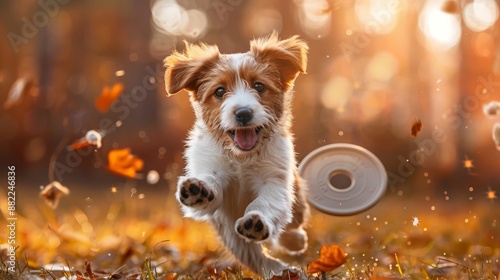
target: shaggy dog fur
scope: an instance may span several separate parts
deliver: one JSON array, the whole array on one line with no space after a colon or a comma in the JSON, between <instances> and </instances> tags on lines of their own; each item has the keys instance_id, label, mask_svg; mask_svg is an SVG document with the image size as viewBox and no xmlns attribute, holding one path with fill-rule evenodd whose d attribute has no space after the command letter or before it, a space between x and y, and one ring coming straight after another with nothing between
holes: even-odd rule
<instances>
[{"instance_id":1,"label":"shaggy dog fur","mask_svg":"<svg viewBox=\"0 0 500 280\"><path fill-rule=\"evenodd\" d=\"M223 243L241 263L256 272L280 274L288 265L266 254L261 243L267 243L293 254L303 253L307 246L307 235L303 228L310 212L305 199L305 185L298 176L292 135L290 130L292 117L291 106L293 84L299 73L304 73L306 69L308 46L296 36L281 41L274 32L268 37L252 40L248 53L221 54L217 47L204 44L187 44L184 52L174 52L164 60L166 68L165 78L166 90L169 95L186 89L189 93L196 120L187 140L185 176L179 177L176 195L185 216L210 222L218 232Z\"/></svg>"}]
</instances>

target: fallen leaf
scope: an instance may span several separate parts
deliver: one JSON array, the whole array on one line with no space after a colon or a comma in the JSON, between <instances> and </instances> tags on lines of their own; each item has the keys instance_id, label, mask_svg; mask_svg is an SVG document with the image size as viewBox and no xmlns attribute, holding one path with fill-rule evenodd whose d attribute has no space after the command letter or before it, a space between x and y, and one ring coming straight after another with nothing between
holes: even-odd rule
<instances>
[{"instance_id":1,"label":"fallen leaf","mask_svg":"<svg viewBox=\"0 0 500 280\"><path fill-rule=\"evenodd\" d=\"M210 276L215 277L216 277L218 273L217 274L217 269L215 267L211 266L207 266L206 268Z\"/></svg>"},{"instance_id":2,"label":"fallen leaf","mask_svg":"<svg viewBox=\"0 0 500 280\"><path fill-rule=\"evenodd\" d=\"M95 105L98 110L103 113L105 113L110 107L116 99L120 96L123 91L124 87L122 83L116 83L110 88L106 86L102 89L101 95L95 100Z\"/></svg>"},{"instance_id":3,"label":"fallen leaf","mask_svg":"<svg viewBox=\"0 0 500 280\"><path fill-rule=\"evenodd\" d=\"M175 280L177 275L176 273L170 273L166 274L163 278L163 280Z\"/></svg>"},{"instance_id":4,"label":"fallen leaf","mask_svg":"<svg viewBox=\"0 0 500 280\"><path fill-rule=\"evenodd\" d=\"M412 124L411 128L410 133L412 137L416 137L422 129L423 127L423 125L420 119L417 118Z\"/></svg>"},{"instance_id":5,"label":"fallen leaf","mask_svg":"<svg viewBox=\"0 0 500 280\"><path fill-rule=\"evenodd\" d=\"M20 102L22 96L26 94L31 86L31 81L29 77L25 76L24 77L18 78L13 84L10 89L7 99L3 105L4 109L7 109L15 105Z\"/></svg>"},{"instance_id":6,"label":"fallen leaf","mask_svg":"<svg viewBox=\"0 0 500 280\"><path fill-rule=\"evenodd\" d=\"M98 131L94 130L89 130L84 137L81 138L75 141L70 145L68 147L69 150L77 150L85 148L89 146L96 146L96 148L100 148L102 145L102 138L105 136L106 132L102 130Z\"/></svg>"},{"instance_id":7,"label":"fallen leaf","mask_svg":"<svg viewBox=\"0 0 500 280\"><path fill-rule=\"evenodd\" d=\"M320 252L320 257L309 264L307 270L309 274L323 272L328 272L335 269L339 267L346 262L345 252L342 248L334 244L329 245L323 245Z\"/></svg>"},{"instance_id":8,"label":"fallen leaf","mask_svg":"<svg viewBox=\"0 0 500 280\"><path fill-rule=\"evenodd\" d=\"M455 0L452 0L444 2L441 8L442 11L448 13L457 13L459 9L458 6L457 2Z\"/></svg>"},{"instance_id":9,"label":"fallen leaf","mask_svg":"<svg viewBox=\"0 0 500 280\"><path fill-rule=\"evenodd\" d=\"M40 196L44 198L45 202L52 208L54 209L58 206L59 200L62 195L68 195L70 190L66 187L62 185L57 181L54 181L44 187L40 194Z\"/></svg>"},{"instance_id":10,"label":"fallen leaf","mask_svg":"<svg viewBox=\"0 0 500 280\"><path fill-rule=\"evenodd\" d=\"M111 150L108 154L108 169L113 172L126 177L131 178L136 178L136 171L143 169L143 161L134 155L131 154L129 148L125 148L123 149L119 149Z\"/></svg>"},{"instance_id":11,"label":"fallen leaf","mask_svg":"<svg viewBox=\"0 0 500 280\"><path fill-rule=\"evenodd\" d=\"M496 101L491 101L483 106L483 112L485 116L496 116L498 111L500 111L500 102Z\"/></svg>"}]
</instances>

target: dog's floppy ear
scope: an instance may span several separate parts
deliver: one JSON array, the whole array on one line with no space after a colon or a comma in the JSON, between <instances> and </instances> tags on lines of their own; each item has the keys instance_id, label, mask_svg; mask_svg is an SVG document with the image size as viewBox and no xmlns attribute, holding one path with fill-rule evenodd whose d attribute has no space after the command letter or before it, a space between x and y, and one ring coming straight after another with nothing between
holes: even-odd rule
<instances>
[{"instance_id":1,"label":"dog's floppy ear","mask_svg":"<svg viewBox=\"0 0 500 280\"><path fill-rule=\"evenodd\" d=\"M165 88L168 95L172 95L184 89L194 92L199 85L199 81L203 72L211 68L219 56L219 51L217 47L204 44L191 44L185 42L186 47L183 53L175 51L169 56L164 59L164 66L166 67L165 78Z\"/></svg>"},{"instance_id":2,"label":"dog's floppy ear","mask_svg":"<svg viewBox=\"0 0 500 280\"><path fill-rule=\"evenodd\" d=\"M298 36L293 36L287 39L279 40L277 32L274 32L266 38L255 39L250 42L250 51L258 62L274 63L277 67L280 73L282 85L286 90L290 88L295 80L299 73L305 73L307 66L307 57L308 45L302 40L298 39Z\"/></svg>"}]
</instances>

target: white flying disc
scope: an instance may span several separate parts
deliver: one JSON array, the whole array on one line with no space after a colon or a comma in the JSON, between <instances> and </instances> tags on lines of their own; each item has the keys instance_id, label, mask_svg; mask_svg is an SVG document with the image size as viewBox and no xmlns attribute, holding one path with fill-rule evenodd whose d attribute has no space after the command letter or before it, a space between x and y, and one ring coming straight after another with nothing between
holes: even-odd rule
<instances>
[{"instance_id":1,"label":"white flying disc","mask_svg":"<svg viewBox=\"0 0 500 280\"><path fill-rule=\"evenodd\" d=\"M325 145L317 149L308 154L301 162L299 166L299 174L307 181L309 188L309 192L308 199L309 203L319 210L326 213L336 215L352 215L366 210L374 205L383 195L386 191L387 187L387 174L383 165L379 159L372 153L366 149L356 145L343 143Z\"/></svg>"}]
</instances>

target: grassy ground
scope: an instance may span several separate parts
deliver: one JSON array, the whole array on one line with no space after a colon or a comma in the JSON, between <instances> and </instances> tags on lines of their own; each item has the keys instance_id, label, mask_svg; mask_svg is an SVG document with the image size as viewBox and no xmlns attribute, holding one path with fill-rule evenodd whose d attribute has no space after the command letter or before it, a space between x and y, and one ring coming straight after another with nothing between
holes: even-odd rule
<instances>
[{"instance_id":1,"label":"grassy ground","mask_svg":"<svg viewBox=\"0 0 500 280\"><path fill-rule=\"evenodd\" d=\"M3 263L0 279L6 279L20 277L24 279L171 279L176 278L199 279L240 279L257 276L234 264L221 247L214 232L205 224L183 219L179 214L177 204L163 195L141 197L137 194L131 196L93 197L91 204L85 199L87 204L62 207L53 211L37 198L31 203L19 206L17 225L17 256L16 275L7 276L6 233L0 236ZM407 197L401 193L390 193L373 208L363 213L347 217L335 217L315 212L308 230L310 242L309 250L303 255L298 257L279 256L304 271L299 274L286 274L283 279L296 278L300 275L318 279L500 279L500 217L498 201L490 201L484 198L452 200L425 196ZM318 256L322 244L337 244L344 249L347 255L347 262L337 269L323 275L306 274L307 265ZM6 206L2 205L4 218ZM5 197L0 197L2 203L6 201Z\"/></svg>"}]
</instances>

